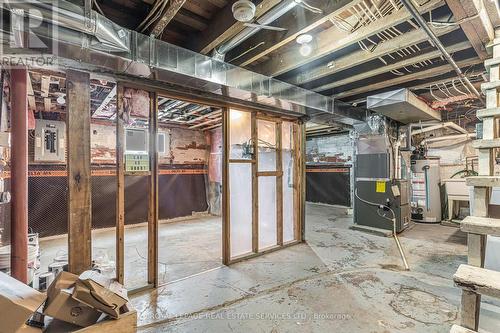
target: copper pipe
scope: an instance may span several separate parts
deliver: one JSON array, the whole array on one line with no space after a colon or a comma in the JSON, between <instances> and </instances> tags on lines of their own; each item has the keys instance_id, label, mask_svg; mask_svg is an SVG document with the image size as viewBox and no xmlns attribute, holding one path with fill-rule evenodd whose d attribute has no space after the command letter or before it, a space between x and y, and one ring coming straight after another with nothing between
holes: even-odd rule
<instances>
[{"instance_id":1,"label":"copper pipe","mask_svg":"<svg viewBox=\"0 0 500 333\"><path fill-rule=\"evenodd\" d=\"M28 130L27 77L28 73L26 68L11 70L11 134L12 138L11 177L11 190L12 194L11 209L11 275L15 278L24 283L28 282L27 266L28 246L27 242L28 240Z\"/></svg>"}]
</instances>

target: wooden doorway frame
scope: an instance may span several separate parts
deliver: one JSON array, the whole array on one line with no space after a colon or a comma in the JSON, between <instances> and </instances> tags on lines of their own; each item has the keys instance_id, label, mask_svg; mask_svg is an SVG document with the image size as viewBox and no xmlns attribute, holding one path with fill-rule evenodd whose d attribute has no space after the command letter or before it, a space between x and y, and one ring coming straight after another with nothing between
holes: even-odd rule
<instances>
[{"instance_id":1,"label":"wooden doorway frame","mask_svg":"<svg viewBox=\"0 0 500 333\"><path fill-rule=\"evenodd\" d=\"M252 159L230 159L230 109L226 107L223 111L223 185L223 263L227 265L258 256L303 242L304 214L304 205L303 200L305 200L303 181L304 173L304 160L302 156L304 135L305 128L300 120L287 118L280 116L267 114L260 112L244 110L240 108L233 109L244 112L251 112L251 129L254 155ZM236 257L231 257L230 212L230 200L229 165L233 163L247 163L252 165L252 252ZM286 243L283 242L283 190L282 145L282 121L289 121L293 123L294 159L294 207L295 211L294 220L294 240ZM277 209L277 245L263 249L259 249L258 242L259 238L258 203L258 177L276 177ZM258 171L258 119L276 123L276 134L277 154L275 171Z\"/></svg>"}]
</instances>

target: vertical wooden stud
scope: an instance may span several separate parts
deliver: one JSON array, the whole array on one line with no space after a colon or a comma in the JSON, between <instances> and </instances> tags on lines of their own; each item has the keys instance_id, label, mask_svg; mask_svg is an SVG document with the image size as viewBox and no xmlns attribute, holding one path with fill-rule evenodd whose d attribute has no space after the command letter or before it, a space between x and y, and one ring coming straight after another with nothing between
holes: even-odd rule
<instances>
[{"instance_id":1,"label":"vertical wooden stud","mask_svg":"<svg viewBox=\"0 0 500 333\"><path fill-rule=\"evenodd\" d=\"M116 207L116 277L117 281L123 284L124 282L124 227L125 211L124 204L125 194L124 155L124 112L125 114L124 88L121 82L117 82L117 106L116 129L116 164L117 184Z\"/></svg>"},{"instance_id":2,"label":"vertical wooden stud","mask_svg":"<svg viewBox=\"0 0 500 333\"><path fill-rule=\"evenodd\" d=\"M476 331L478 330L479 322L479 318L481 298L479 295L467 290L462 290L461 309L461 326Z\"/></svg>"},{"instance_id":3,"label":"vertical wooden stud","mask_svg":"<svg viewBox=\"0 0 500 333\"><path fill-rule=\"evenodd\" d=\"M156 93L150 93L149 133L149 152L150 174L148 184L149 193L148 194L148 283L154 285L156 288L158 285L158 171L157 126L158 104L157 106L158 99Z\"/></svg>"},{"instance_id":4,"label":"vertical wooden stud","mask_svg":"<svg viewBox=\"0 0 500 333\"><path fill-rule=\"evenodd\" d=\"M231 259L230 246L230 208L229 201L230 203L229 190L229 157L230 153L229 130L230 122L229 109L225 108L222 110L223 120L222 134L223 138L223 149L222 154L223 158L222 169L222 257L224 265L228 265Z\"/></svg>"},{"instance_id":5,"label":"vertical wooden stud","mask_svg":"<svg viewBox=\"0 0 500 333\"><path fill-rule=\"evenodd\" d=\"M67 134L68 144L67 148L68 188L68 237L69 271L77 275L91 268L91 185L90 144L90 73L68 70L66 80L67 104Z\"/></svg>"},{"instance_id":6,"label":"vertical wooden stud","mask_svg":"<svg viewBox=\"0 0 500 333\"><path fill-rule=\"evenodd\" d=\"M278 176L276 178L276 203L277 213L276 211L277 219L277 244L282 247L283 243L283 182L282 143L282 122L280 121L276 123L276 171L278 172Z\"/></svg>"},{"instance_id":7,"label":"vertical wooden stud","mask_svg":"<svg viewBox=\"0 0 500 333\"><path fill-rule=\"evenodd\" d=\"M252 113L251 118L251 139L253 144L254 158L254 162L252 165L252 250L255 254L259 251L259 204L258 206L259 198L258 171L258 162L259 158L258 145L258 124L257 120L256 113Z\"/></svg>"}]
</instances>

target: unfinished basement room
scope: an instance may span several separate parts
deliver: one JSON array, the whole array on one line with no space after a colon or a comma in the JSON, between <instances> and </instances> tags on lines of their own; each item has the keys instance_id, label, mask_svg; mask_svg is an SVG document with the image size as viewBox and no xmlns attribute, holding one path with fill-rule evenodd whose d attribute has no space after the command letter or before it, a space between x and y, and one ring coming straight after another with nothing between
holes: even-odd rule
<instances>
[{"instance_id":1,"label":"unfinished basement room","mask_svg":"<svg viewBox=\"0 0 500 333\"><path fill-rule=\"evenodd\" d=\"M0 333L116 333L195 332L486 333L500 333L500 0L0 0Z\"/></svg>"}]
</instances>

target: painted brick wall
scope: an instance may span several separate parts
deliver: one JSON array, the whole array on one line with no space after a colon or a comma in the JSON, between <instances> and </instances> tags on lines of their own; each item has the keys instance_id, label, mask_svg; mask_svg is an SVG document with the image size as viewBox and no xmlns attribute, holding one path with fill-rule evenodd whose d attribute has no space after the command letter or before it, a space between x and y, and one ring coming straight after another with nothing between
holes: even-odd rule
<instances>
[{"instance_id":1,"label":"painted brick wall","mask_svg":"<svg viewBox=\"0 0 500 333\"><path fill-rule=\"evenodd\" d=\"M351 164L353 160L354 150L354 143L348 134L342 134L340 135L336 135L311 138L307 139L306 144L306 161L310 163L326 162L333 163L337 162L340 163L346 163Z\"/></svg>"}]
</instances>

